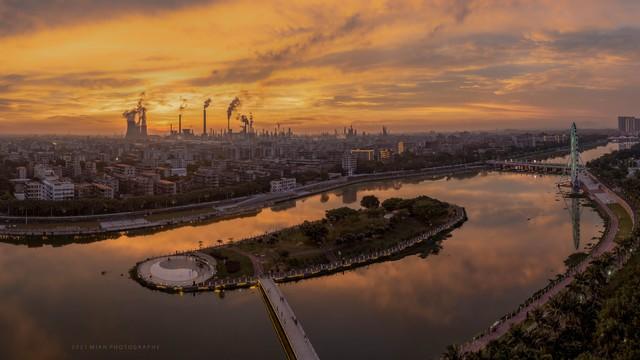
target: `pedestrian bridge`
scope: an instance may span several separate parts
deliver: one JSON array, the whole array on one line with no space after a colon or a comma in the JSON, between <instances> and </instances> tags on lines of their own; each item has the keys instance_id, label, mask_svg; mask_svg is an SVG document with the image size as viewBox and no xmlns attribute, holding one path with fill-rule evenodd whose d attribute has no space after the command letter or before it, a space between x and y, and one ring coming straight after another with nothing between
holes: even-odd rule
<instances>
[{"instance_id":1,"label":"pedestrian bridge","mask_svg":"<svg viewBox=\"0 0 640 360\"><path fill-rule=\"evenodd\" d=\"M569 165L565 164L551 163L538 162L518 161L504 161L493 160L485 162L488 165L503 170L537 171L548 172L565 173L569 173L571 169Z\"/></svg>"},{"instance_id":2,"label":"pedestrian bridge","mask_svg":"<svg viewBox=\"0 0 640 360\"><path fill-rule=\"evenodd\" d=\"M271 278L260 278L258 283L261 294L268 308L270 316L279 338L284 348L288 359L295 360L319 359L309 339L304 331L300 322L296 317L281 291Z\"/></svg>"}]
</instances>

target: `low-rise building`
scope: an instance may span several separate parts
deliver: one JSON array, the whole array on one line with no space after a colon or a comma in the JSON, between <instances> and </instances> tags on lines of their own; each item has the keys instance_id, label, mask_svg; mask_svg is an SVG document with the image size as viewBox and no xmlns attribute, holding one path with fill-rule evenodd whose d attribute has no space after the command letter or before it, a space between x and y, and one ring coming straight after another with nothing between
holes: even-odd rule
<instances>
[{"instance_id":1,"label":"low-rise building","mask_svg":"<svg viewBox=\"0 0 640 360\"><path fill-rule=\"evenodd\" d=\"M369 161L374 160L375 156L375 151L372 149L351 149L351 154L356 156L358 160L367 161Z\"/></svg>"},{"instance_id":2,"label":"low-rise building","mask_svg":"<svg viewBox=\"0 0 640 360\"><path fill-rule=\"evenodd\" d=\"M43 190L43 186L41 182L37 181L30 181L26 183L25 182L24 194L24 198L27 200L42 200L44 199Z\"/></svg>"},{"instance_id":3,"label":"low-rise building","mask_svg":"<svg viewBox=\"0 0 640 360\"><path fill-rule=\"evenodd\" d=\"M208 167L200 167L194 174L193 178L195 186L201 188L214 188L219 187L220 184L218 172L214 168Z\"/></svg>"},{"instance_id":4,"label":"low-rise building","mask_svg":"<svg viewBox=\"0 0 640 360\"><path fill-rule=\"evenodd\" d=\"M96 183L92 184L94 187L96 196L100 198L109 199L114 199L115 197L115 192L113 188L107 185L100 183Z\"/></svg>"},{"instance_id":5,"label":"low-rise building","mask_svg":"<svg viewBox=\"0 0 640 360\"><path fill-rule=\"evenodd\" d=\"M59 201L64 200L72 200L75 195L75 187L73 183L67 180L62 180L55 177L50 177L44 180L43 180L45 200Z\"/></svg>"},{"instance_id":6,"label":"low-rise building","mask_svg":"<svg viewBox=\"0 0 640 360\"><path fill-rule=\"evenodd\" d=\"M152 178L140 176L138 176L132 179L134 189L133 193L136 195L154 195L155 186L154 185L154 181Z\"/></svg>"},{"instance_id":7,"label":"low-rise building","mask_svg":"<svg viewBox=\"0 0 640 360\"><path fill-rule=\"evenodd\" d=\"M291 191L295 189L296 187L296 179L294 178L282 178L278 180L272 180L270 183L271 192L274 193Z\"/></svg>"},{"instance_id":8,"label":"low-rise building","mask_svg":"<svg viewBox=\"0 0 640 360\"><path fill-rule=\"evenodd\" d=\"M113 169L114 173L127 177L134 177L136 174L136 168L133 166L125 164L117 164L113 166Z\"/></svg>"},{"instance_id":9,"label":"low-rise building","mask_svg":"<svg viewBox=\"0 0 640 360\"><path fill-rule=\"evenodd\" d=\"M17 167L17 169L18 179L26 179L27 177L27 168L23 166L19 166L21 167Z\"/></svg>"},{"instance_id":10,"label":"low-rise building","mask_svg":"<svg viewBox=\"0 0 640 360\"><path fill-rule=\"evenodd\" d=\"M175 195L177 192L177 188L176 183L166 180L159 180L155 182L155 193L158 195Z\"/></svg>"},{"instance_id":11,"label":"low-rise building","mask_svg":"<svg viewBox=\"0 0 640 360\"><path fill-rule=\"evenodd\" d=\"M75 196L76 199L83 199L94 198L96 197L95 192L95 187L93 184L89 183L83 183L79 184L76 184L74 188Z\"/></svg>"},{"instance_id":12,"label":"low-rise building","mask_svg":"<svg viewBox=\"0 0 640 360\"><path fill-rule=\"evenodd\" d=\"M180 167L182 168L171 168L170 171L170 176L180 176L184 177L187 176L187 170L188 169Z\"/></svg>"}]
</instances>

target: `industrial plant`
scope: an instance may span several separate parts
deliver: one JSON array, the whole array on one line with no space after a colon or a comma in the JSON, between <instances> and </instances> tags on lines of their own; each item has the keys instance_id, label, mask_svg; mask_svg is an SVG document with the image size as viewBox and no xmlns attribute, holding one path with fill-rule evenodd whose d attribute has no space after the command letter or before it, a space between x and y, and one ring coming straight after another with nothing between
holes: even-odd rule
<instances>
[{"instance_id":1,"label":"industrial plant","mask_svg":"<svg viewBox=\"0 0 640 360\"><path fill-rule=\"evenodd\" d=\"M147 130L146 109L144 105L144 99L145 93L142 93L139 100L136 108L126 111L121 115L126 118L127 124L127 129L126 133L125 138L130 140L135 139L147 138ZM136 117L138 118L136 122Z\"/></svg>"},{"instance_id":2,"label":"industrial plant","mask_svg":"<svg viewBox=\"0 0 640 360\"><path fill-rule=\"evenodd\" d=\"M202 129L201 137L204 137L249 138L257 135L254 125L253 113L246 114L242 114L239 110L242 104L240 98L235 97L228 106L226 111L227 119L227 125L226 129L216 130L212 128L207 128L207 110L212 102L212 98L207 98L203 104ZM187 139L196 137L196 131L192 128L183 126L184 115L184 111L187 107L187 103L186 99L181 98L180 105L178 109L178 125L176 131L171 123L170 128L169 137L176 138ZM240 131L234 132L231 123L233 117L240 123ZM263 131L263 135L267 135L267 131Z\"/></svg>"}]
</instances>

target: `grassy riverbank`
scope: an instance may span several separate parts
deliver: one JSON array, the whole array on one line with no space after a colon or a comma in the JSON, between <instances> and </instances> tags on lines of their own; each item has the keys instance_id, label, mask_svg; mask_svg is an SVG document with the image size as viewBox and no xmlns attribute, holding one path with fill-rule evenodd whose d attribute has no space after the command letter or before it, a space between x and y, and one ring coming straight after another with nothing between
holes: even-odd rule
<instances>
[{"instance_id":1,"label":"grassy riverbank","mask_svg":"<svg viewBox=\"0 0 640 360\"><path fill-rule=\"evenodd\" d=\"M633 230L633 224L632 220L628 214L622 206L618 204L610 204L609 207L619 220L619 228L615 238L616 243L619 243L625 239L629 238L632 234Z\"/></svg>"}]
</instances>

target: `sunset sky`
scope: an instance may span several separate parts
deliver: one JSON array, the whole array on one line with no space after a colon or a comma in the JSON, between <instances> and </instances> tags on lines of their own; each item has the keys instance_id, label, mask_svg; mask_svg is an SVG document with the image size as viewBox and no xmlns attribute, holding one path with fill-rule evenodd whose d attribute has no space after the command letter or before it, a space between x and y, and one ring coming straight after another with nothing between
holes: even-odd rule
<instances>
[{"instance_id":1,"label":"sunset sky","mask_svg":"<svg viewBox=\"0 0 640 360\"><path fill-rule=\"evenodd\" d=\"M141 92L145 92L151 133L168 132L170 122L176 124L181 98L187 99L184 125L201 130L202 101L211 96L213 102L208 113L210 127L220 129L226 126L226 107L235 95L243 101L242 113L253 112L258 128L272 128L277 122L298 132L330 131L350 125L369 131L378 131L383 123L396 132L413 131L514 128L561 128L576 120L581 127L614 127L617 115L640 115L640 0L550 0L546 1L514 0L335 1L115 0L0 0L0 133L123 134L126 126L121 112L134 107Z\"/></svg>"}]
</instances>

